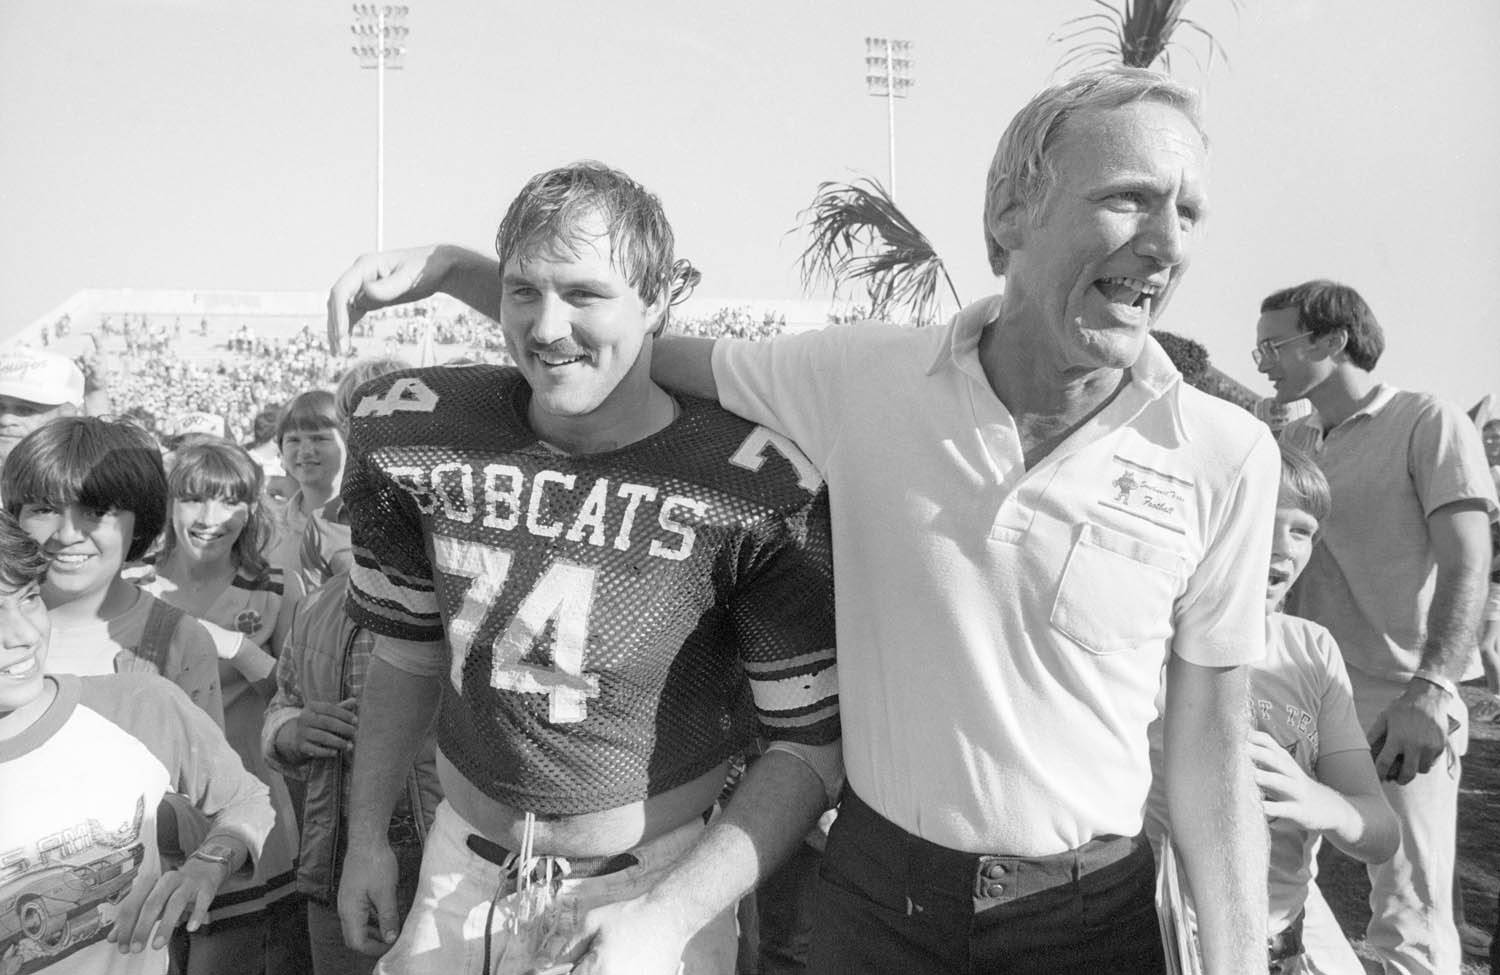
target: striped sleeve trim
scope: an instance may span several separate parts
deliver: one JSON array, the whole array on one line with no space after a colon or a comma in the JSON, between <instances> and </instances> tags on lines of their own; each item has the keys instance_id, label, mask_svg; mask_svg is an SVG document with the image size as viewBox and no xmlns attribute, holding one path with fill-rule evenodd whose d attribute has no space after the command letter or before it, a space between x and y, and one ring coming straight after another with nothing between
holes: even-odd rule
<instances>
[{"instance_id":1,"label":"striped sleeve trim","mask_svg":"<svg viewBox=\"0 0 1500 975\"><path fill-rule=\"evenodd\" d=\"M751 679L777 679L798 674L813 672L832 665L835 659L835 651L831 647L796 656L771 660L743 660L744 670Z\"/></svg>"},{"instance_id":2,"label":"striped sleeve trim","mask_svg":"<svg viewBox=\"0 0 1500 975\"><path fill-rule=\"evenodd\" d=\"M435 594L429 585L425 590L405 585L389 576L357 563L351 572L348 611L356 623L377 633L401 639L423 642L441 640L444 636Z\"/></svg>"},{"instance_id":3,"label":"striped sleeve trim","mask_svg":"<svg viewBox=\"0 0 1500 975\"><path fill-rule=\"evenodd\" d=\"M771 737L813 742L830 741L838 735L838 678L831 651L820 661L804 661L800 666L786 667L794 661L784 661L772 675L750 673L750 685L761 723Z\"/></svg>"}]
</instances>

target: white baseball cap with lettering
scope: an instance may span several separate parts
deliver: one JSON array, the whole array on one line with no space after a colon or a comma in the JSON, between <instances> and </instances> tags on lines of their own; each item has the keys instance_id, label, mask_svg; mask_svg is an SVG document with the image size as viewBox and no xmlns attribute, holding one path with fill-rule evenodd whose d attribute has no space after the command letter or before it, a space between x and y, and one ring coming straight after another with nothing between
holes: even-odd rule
<instances>
[{"instance_id":1,"label":"white baseball cap with lettering","mask_svg":"<svg viewBox=\"0 0 1500 975\"><path fill-rule=\"evenodd\" d=\"M71 359L56 353L26 349L0 352L0 396L51 406L66 404L81 405L84 399L85 382L83 373Z\"/></svg>"}]
</instances>

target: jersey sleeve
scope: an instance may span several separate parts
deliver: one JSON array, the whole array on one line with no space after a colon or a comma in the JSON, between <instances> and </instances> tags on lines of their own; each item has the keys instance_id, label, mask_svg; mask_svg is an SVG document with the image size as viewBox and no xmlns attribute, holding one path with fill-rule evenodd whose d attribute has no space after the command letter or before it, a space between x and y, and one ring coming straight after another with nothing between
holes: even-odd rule
<instances>
[{"instance_id":1,"label":"jersey sleeve","mask_svg":"<svg viewBox=\"0 0 1500 975\"><path fill-rule=\"evenodd\" d=\"M127 674L83 681L82 702L143 743L169 772L174 789L211 820L208 836L233 836L244 842L256 861L275 818L266 785L248 772L218 726L178 687L152 674Z\"/></svg>"},{"instance_id":2,"label":"jersey sleeve","mask_svg":"<svg viewBox=\"0 0 1500 975\"><path fill-rule=\"evenodd\" d=\"M834 635L832 568L828 497L826 485L795 511L782 515L743 557L749 569L741 579L732 603L732 618L742 662L750 686L764 739L814 745L827 744L840 738Z\"/></svg>"},{"instance_id":3,"label":"jersey sleeve","mask_svg":"<svg viewBox=\"0 0 1500 975\"><path fill-rule=\"evenodd\" d=\"M192 616L184 616L177 626L170 641L168 665L162 674L186 693L189 700L207 714L221 730L224 726L224 716L222 692L219 676L219 648L213 636L202 622ZM234 643L238 643L238 635L226 634L234 637Z\"/></svg>"},{"instance_id":4,"label":"jersey sleeve","mask_svg":"<svg viewBox=\"0 0 1500 975\"><path fill-rule=\"evenodd\" d=\"M1308 623L1313 658L1321 672L1323 686L1318 717L1319 757L1347 751L1367 751L1369 746L1358 718L1350 681L1341 653L1331 633L1319 625Z\"/></svg>"},{"instance_id":5,"label":"jersey sleeve","mask_svg":"<svg viewBox=\"0 0 1500 975\"><path fill-rule=\"evenodd\" d=\"M1192 664L1214 667L1257 663L1265 654L1265 578L1270 559L1272 526L1279 481L1279 454L1268 430L1258 430L1226 497L1220 498L1205 550L1177 603L1172 652Z\"/></svg>"},{"instance_id":6,"label":"jersey sleeve","mask_svg":"<svg viewBox=\"0 0 1500 975\"><path fill-rule=\"evenodd\" d=\"M410 494L397 484L401 469L383 467L379 461L379 445L368 417L352 419L346 470L341 489L350 526L354 556L347 610L353 621L377 634L409 642L436 642L444 638L431 566L426 547L421 516Z\"/></svg>"},{"instance_id":7,"label":"jersey sleeve","mask_svg":"<svg viewBox=\"0 0 1500 975\"><path fill-rule=\"evenodd\" d=\"M820 469L824 469L839 432L845 392L847 328L829 328L779 337L764 341L720 338L713 347L712 366L720 402L726 409L795 441Z\"/></svg>"},{"instance_id":8,"label":"jersey sleeve","mask_svg":"<svg viewBox=\"0 0 1500 975\"><path fill-rule=\"evenodd\" d=\"M1472 422L1457 406L1431 398L1413 428L1407 459L1408 470L1425 515L1430 516L1441 506L1460 501L1483 501L1490 519L1495 519L1497 511L1496 492L1480 435Z\"/></svg>"}]
</instances>

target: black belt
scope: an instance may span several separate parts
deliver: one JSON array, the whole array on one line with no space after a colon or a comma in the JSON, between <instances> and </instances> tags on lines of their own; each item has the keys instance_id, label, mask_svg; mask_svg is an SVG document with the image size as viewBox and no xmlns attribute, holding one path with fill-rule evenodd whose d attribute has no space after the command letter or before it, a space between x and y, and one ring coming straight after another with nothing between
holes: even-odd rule
<instances>
[{"instance_id":1,"label":"black belt","mask_svg":"<svg viewBox=\"0 0 1500 975\"><path fill-rule=\"evenodd\" d=\"M565 859L569 867L567 875L572 878L589 878L613 874L637 865L640 861L632 854L627 852L614 855L591 857L558 857L538 856L537 860L556 859ZM471 851L483 859L501 868L509 879L516 877L521 867L519 856L479 834L469 834L465 843ZM533 866L534 874L540 868Z\"/></svg>"},{"instance_id":2,"label":"black belt","mask_svg":"<svg viewBox=\"0 0 1500 975\"><path fill-rule=\"evenodd\" d=\"M1130 837L1110 836L1097 838L1076 849L1049 856L1033 857L970 853L951 849L912 834L875 812L850 789L846 789L838 811L842 828L851 829L865 837L861 844L903 852L906 874L917 885L959 897L972 896L976 911L1081 880L1092 873L1134 857L1151 855L1149 843L1143 836Z\"/></svg>"}]
</instances>

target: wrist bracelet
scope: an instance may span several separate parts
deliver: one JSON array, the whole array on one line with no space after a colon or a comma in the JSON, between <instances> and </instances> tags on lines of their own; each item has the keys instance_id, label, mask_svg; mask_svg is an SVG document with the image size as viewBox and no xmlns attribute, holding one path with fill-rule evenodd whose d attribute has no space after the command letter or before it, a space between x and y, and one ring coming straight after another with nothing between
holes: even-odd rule
<instances>
[{"instance_id":1,"label":"wrist bracelet","mask_svg":"<svg viewBox=\"0 0 1500 975\"><path fill-rule=\"evenodd\" d=\"M1413 672L1413 678L1418 679L1433 685L1444 691L1455 699L1459 697L1458 689L1454 682L1433 669L1425 668Z\"/></svg>"}]
</instances>

